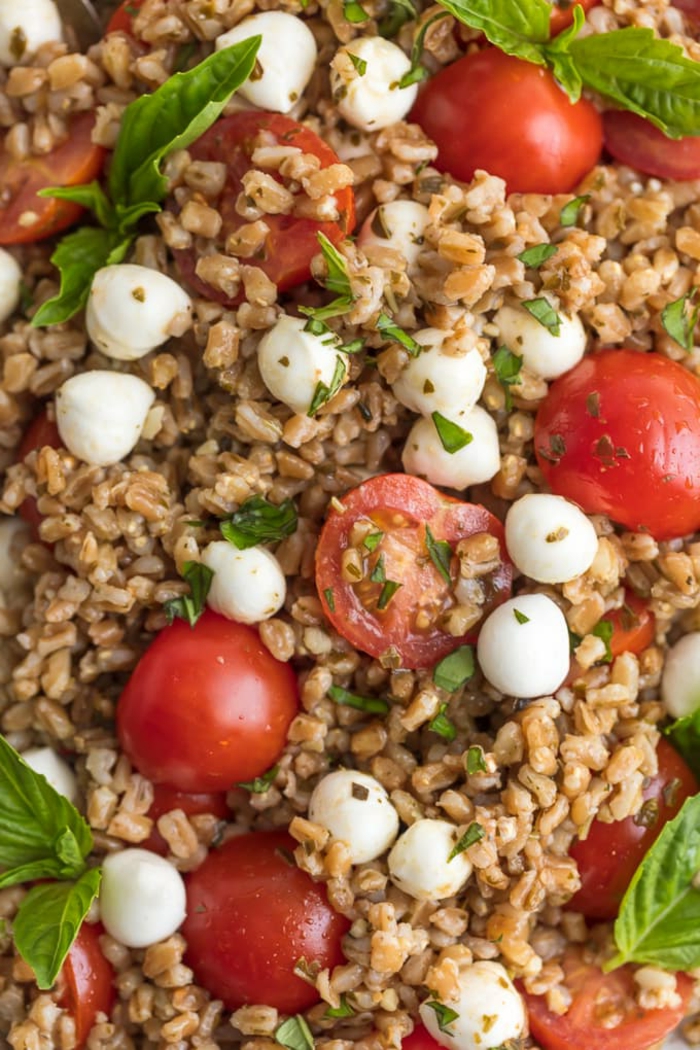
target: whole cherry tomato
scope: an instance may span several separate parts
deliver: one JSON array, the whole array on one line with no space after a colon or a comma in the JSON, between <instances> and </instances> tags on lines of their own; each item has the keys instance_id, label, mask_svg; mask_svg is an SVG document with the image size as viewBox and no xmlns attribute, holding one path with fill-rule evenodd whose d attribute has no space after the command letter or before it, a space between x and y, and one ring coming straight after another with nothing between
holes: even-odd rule
<instances>
[{"instance_id":1,"label":"whole cherry tomato","mask_svg":"<svg viewBox=\"0 0 700 1050\"><path fill-rule=\"evenodd\" d=\"M196 980L233 1011L244 1004L264 1003L290 1015L312 1006L319 998L317 990L293 972L302 958L308 966L333 967L343 962L341 940L351 924L330 906L324 886L296 867L291 852L297 844L284 830L248 833L228 840L209 854L201 866L187 876L187 915L181 930L188 944L186 960L195 972Z\"/></svg>"},{"instance_id":2,"label":"whole cherry tomato","mask_svg":"<svg viewBox=\"0 0 700 1050\"><path fill-rule=\"evenodd\" d=\"M410 1035L403 1039L401 1044L402 1050L441 1050L441 1046L430 1034L424 1026L419 1024L414 1029Z\"/></svg>"},{"instance_id":3,"label":"whole cherry tomato","mask_svg":"<svg viewBox=\"0 0 700 1050\"><path fill-rule=\"evenodd\" d=\"M649 175L676 180L692 180L700 178L700 136L688 136L677 139L670 138L648 121L630 111L610 110L603 115L605 149L618 161Z\"/></svg>"},{"instance_id":4,"label":"whole cherry tomato","mask_svg":"<svg viewBox=\"0 0 700 1050\"><path fill-rule=\"evenodd\" d=\"M657 540L690 534L700 527L700 381L683 366L659 354L620 349L590 354L551 385L535 422L535 452L546 481L552 491L578 503L587 513L605 514L628 529L649 531Z\"/></svg>"},{"instance_id":5,"label":"whole cherry tomato","mask_svg":"<svg viewBox=\"0 0 700 1050\"><path fill-rule=\"evenodd\" d=\"M573 190L581 179L598 161L602 148L602 123L598 110L584 98L573 105L547 70L491 47L467 55L439 71L421 91L410 116L438 146L437 167L459 179L468 182L479 168L505 179L509 192L564 193Z\"/></svg>"},{"instance_id":6,"label":"whole cherry tomato","mask_svg":"<svg viewBox=\"0 0 700 1050\"><path fill-rule=\"evenodd\" d=\"M149 779L188 792L222 792L241 781L251 780L273 766L285 744L287 730L298 709L297 679L290 667L274 658L253 629L206 610L193 629L181 619L161 631L140 660L121 696L117 708L117 728L121 746L139 771Z\"/></svg>"},{"instance_id":7,"label":"whole cherry tomato","mask_svg":"<svg viewBox=\"0 0 700 1050\"><path fill-rule=\"evenodd\" d=\"M598 5L601 0L552 0L552 13L550 19L550 33L552 37L558 34L573 23L573 12L576 5L581 6L585 12Z\"/></svg>"},{"instance_id":8,"label":"whole cherry tomato","mask_svg":"<svg viewBox=\"0 0 700 1050\"><path fill-rule=\"evenodd\" d=\"M58 981L59 992L58 1001L74 1017L76 1028L76 1050L83 1047L94 1024L97 1012L102 1012L109 1016L115 1000L115 994L112 982L115 975L112 967L102 953L99 943L99 936L105 932L101 925L83 922L63 965Z\"/></svg>"},{"instance_id":9,"label":"whole cherry tomato","mask_svg":"<svg viewBox=\"0 0 700 1050\"><path fill-rule=\"evenodd\" d=\"M155 823L161 816L177 809L181 810L188 816L211 814L222 821L231 815L224 793L187 793L170 787L164 784L154 784L154 798L147 815L154 821L154 826L148 838L142 843L143 847L163 855L167 854L169 850L167 842L159 832Z\"/></svg>"}]
</instances>

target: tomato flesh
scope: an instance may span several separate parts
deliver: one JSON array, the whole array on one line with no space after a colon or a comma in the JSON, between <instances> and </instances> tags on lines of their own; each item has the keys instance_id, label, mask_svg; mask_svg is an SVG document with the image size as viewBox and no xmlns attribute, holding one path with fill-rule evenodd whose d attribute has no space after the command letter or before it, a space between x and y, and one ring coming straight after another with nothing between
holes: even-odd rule
<instances>
[{"instance_id":1,"label":"tomato flesh","mask_svg":"<svg viewBox=\"0 0 700 1050\"><path fill-rule=\"evenodd\" d=\"M124 0L114 12L111 17L105 29L105 35L119 31L131 36L133 29L133 21L135 16L143 4L144 0Z\"/></svg>"},{"instance_id":2,"label":"tomato flesh","mask_svg":"<svg viewBox=\"0 0 700 1050\"><path fill-rule=\"evenodd\" d=\"M154 826L148 838L141 845L164 856L169 852L168 844L157 828L155 822L162 816L176 809L181 810L188 816L210 814L221 820L231 817L225 793L187 793L170 787L164 784L155 784L153 801L147 814L154 822Z\"/></svg>"},{"instance_id":3,"label":"tomato flesh","mask_svg":"<svg viewBox=\"0 0 700 1050\"><path fill-rule=\"evenodd\" d=\"M613 659L625 652L639 654L652 644L655 636L655 618L646 602L631 591L626 591L624 606L606 614L604 618L612 624L613 629L609 645Z\"/></svg>"},{"instance_id":4,"label":"tomato flesh","mask_svg":"<svg viewBox=\"0 0 700 1050\"><path fill-rule=\"evenodd\" d=\"M250 780L268 770L275 763L285 745L287 730L298 709L297 679L290 667L274 658L253 629L206 610L193 629L180 619L160 632L136 666L117 706L117 728L121 746L139 771L149 779L189 793L226 791L237 782Z\"/></svg>"},{"instance_id":5,"label":"tomato flesh","mask_svg":"<svg viewBox=\"0 0 700 1050\"><path fill-rule=\"evenodd\" d=\"M269 142L295 147L318 158L323 169L339 162L335 153L311 130L283 115L250 111L236 113L217 122L188 149L193 160L226 162L228 170L225 186L215 206L222 216L223 222L216 250L224 251L226 239L247 221L236 211L236 203L243 188L242 178L252 166L251 157L257 138L263 133ZM292 215L265 215L264 220L270 230L262 247L254 256L240 261L260 268L281 292L309 280L311 260L320 251L317 233L322 233L335 245L351 232L354 226L354 197L351 187L335 193L340 218L339 222L320 222ZM228 305L239 305L243 293L231 297L200 279L195 272L198 256L197 249L174 251L180 273L201 295Z\"/></svg>"},{"instance_id":6,"label":"tomato flesh","mask_svg":"<svg viewBox=\"0 0 700 1050\"><path fill-rule=\"evenodd\" d=\"M501 560L498 568L480 579L485 591L484 616L510 595L513 568L506 554L502 525L484 508L445 496L425 481L410 475L391 474L374 477L342 496L342 512L331 508L316 549L316 581L324 612L338 632L359 649L377 658L393 648L405 668L428 667L463 643L474 638L473 630L457 638L441 626L442 616L452 603L452 587L448 585L429 555L427 527L435 541L448 541L454 553L458 541L479 533L488 533L498 539ZM364 555L364 570L356 583L348 581L343 571L343 554L351 545L353 531L358 525L381 539L370 552L364 543L357 547ZM400 585L382 610L382 594L387 595L381 577ZM456 580L456 557L449 573Z\"/></svg>"},{"instance_id":7,"label":"tomato flesh","mask_svg":"<svg viewBox=\"0 0 700 1050\"><path fill-rule=\"evenodd\" d=\"M76 1050L83 1047L94 1024L97 1012L102 1012L109 1016L115 1000L115 994L112 982L115 975L112 967L102 953L99 943L99 937L104 931L102 925L83 922L69 951L59 976L59 1004L72 1014L76 1027Z\"/></svg>"},{"instance_id":8,"label":"tomato flesh","mask_svg":"<svg viewBox=\"0 0 700 1050\"><path fill-rule=\"evenodd\" d=\"M650 778L642 793L646 804L641 815L613 823L594 820L585 839L575 843L569 852L576 861L581 879L581 887L568 904L569 909L581 912L588 918L598 920L611 920L617 916L620 903L634 873L648 850L656 840L666 822L674 817L686 799L700 790L695 777L683 759L663 737L657 747L659 771L656 776Z\"/></svg>"},{"instance_id":9,"label":"tomato flesh","mask_svg":"<svg viewBox=\"0 0 700 1050\"><path fill-rule=\"evenodd\" d=\"M401 1046L402 1050L441 1050L441 1046L430 1034L425 1027L420 1024L416 1026L411 1034L402 1040Z\"/></svg>"},{"instance_id":10,"label":"tomato flesh","mask_svg":"<svg viewBox=\"0 0 700 1050\"><path fill-rule=\"evenodd\" d=\"M349 921L334 911L328 901L325 888L295 866L291 854L297 843L284 831L251 832L228 840L209 854L201 866L187 876L187 916L181 930L188 944L186 959L197 980L232 1011L248 1003L264 1003L290 1015L312 1006L319 998L317 991L293 972L301 958L310 966L333 967L344 961L340 941L349 928Z\"/></svg>"},{"instance_id":11,"label":"tomato flesh","mask_svg":"<svg viewBox=\"0 0 700 1050\"><path fill-rule=\"evenodd\" d=\"M94 112L80 114L72 119L67 140L45 155L16 160L4 148L0 150L0 245L12 245L37 241L52 236L73 224L85 210L72 202L36 196L39 191L51 186L71 186L92 181L100 175L106 154L103 148L92 143L91 135L95 120Z\"/></svg>"},{"instance_id":12,"label":"tomato flesh","mask_svg":"<svg viewBox=\"0 0 700 1050\"><path fill-rule=\"evenodd\" d=\"M605 149L618 161L649 175L682 181L700 178L700 136L688 136L677 139L670 138L648 121L633 113L625 111L609 110L603 116Z\"/></svg>"},{"instance_id":13,"label":"tomato flesh","mask_svg":"<svg viewBox=\"0 0 700 1050\"><path fill-rule=\"evenodd\" d=\"M438 147L437 167L461 180L468 182L479 168L505 179L509 192L563 193L573 190L581 179L598 161L602 148L602 123L598 110L584 98L573 105L548 71L491 47L467 55L439 71L423 88L409 118L418 123Z\"/></svg>"}]
</instances>

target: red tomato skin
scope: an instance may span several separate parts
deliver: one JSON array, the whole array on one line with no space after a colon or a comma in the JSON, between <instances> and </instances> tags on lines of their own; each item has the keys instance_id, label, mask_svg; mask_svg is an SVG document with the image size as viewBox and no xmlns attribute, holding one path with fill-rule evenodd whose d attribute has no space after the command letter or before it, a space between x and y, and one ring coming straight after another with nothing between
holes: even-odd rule
<instances>
[{"instance_id":1,"label":"red tomato skin","mask_svg":"<svg viewBox=\"0 0 700 1050\"><path fill-rule=\"evenodd\" d=\"M649 531L657 540L690 534L700 527L700 382L681 365L654 352L641 353L627 349L607 350L588 356L552 384L535 421L535 451L540 468L553 492L577 502L587 513L603 513L628 529Z\"/></svg>"},{"instance_id":2,"label":"red tomato skin","mask_svg":"<svg viewBox=\"0 0 700 1050\"><path fill-rule=\"evenodd\" d=\"M104 932L102 925L83 922L64 963L59 978L59 1003L73 1015L76 1027L76 1050L81 1050L95 1022L95 1017L98 1011L110 1015L115 999L115 991L112 983L115 975L112 967L102 953L98 939Z\"/></svg>"},{"instance_id":3,"label":"red tomato skin","mask_svg":"<svg viewBox=\"0 0 700 1050\"><path fill-rule=\"evenodd\" d=\"M292 972L299 959L331 968L344 962L340 941L351 925L346 918L335 912L328 901L325 888L293 865L287 855L298 844L284 831L251 832L228 840L209 854L201 866L186 877L187 915L181 930L188 944L186 960L195 972L196 980L232 1010L249 1003L264 1003L290 1015L312 1006L319 998L317 990Z\"/></svg>"},{"instance_id":4,"label":"red tomato skin","mask_svg":"<svg viewBox=\"0 0 700 1050\"><path fill-rule=\"evenodd\" d=\"M398 513L411 522L424 548L424 525L428 524L435 538L453 542L479 532L489 532L498 538L503 563L494 577L492 594L485 606L485 615L510 596L513 568L506 552L503 529L499 521L483 507L454 499L440 492L427 482L411 475L391 474L371 478L342 496L343 514L331 509L321 533L316 549L316 584L325 615L340 634L358 648L377 658L393 645L406 668L427 668L465 642L474 640L474 632L457 638L435 627L425 631L413 630L409 621L421 596L433 592L435 580L442 587L429 560L422 558L423 566L419 570L413 547L405 546L412 561L392 574L387 561L387 578L401 580L402 584L381 618L368 612L351 585L342 583L342 554L347 544L349 530L356 519L377 511ZM333 593L333 609L328 602L328 591Z\"/></svg>"},{"instance_id":5,"label":"red tomato skin","mask_svg":"<svg viewBox=\"0 0 700 1050\"><path fill-rule=\"evenodd\" d=\"M29 453L47 446L54 448L63 447L56 423L50 420L45 410L38 414L30 424L24 434L17 451L17 461L22 463ZM31 528L33 538L39 542L39 527L43 519L37 507L37 501L34 497L28 496L19 507L19 514Z\"/></svg>"},{"instance_id":6,"label":"red tomato skin","mask_svg":"<svg viewBox=\"0 0 700 1050\"><path fill-rule=\"evenodd\" d=\"M118 31L124 32L128 35L132 35L134 17L143 4L144 0L124 0L112 15L105 29L105 35Z\"/></svg>"},{"instance_id":7,"label":"red tomato skin","mask_svg":"<svg viewBox=\"0 0 700 1050\"><path fill-rule=\"evenodd\" d=\"M567 905L570 910L581 912L586 918L597 920L612 920L617 916L620 903L636 869L646 853L658 837L665 823L676 815L686 798L696 794L700 789L695 777L683 759L665 739L661 737L658 746L659 773L650 779L643 791L644 800L656 800L658 807L658 819L650 828L636 822L633 817L612 824L594 820L585 839L575 843L569 854L576 860L581 878L581 887Z\"/></svg>"},{"instance_id":8,"label":"red tomato skin","mask_svg":"<svg viewBox=\"0 0 700 1050\"><path fill-rule=\"evenodd\" d=\"M540 67L508 55L493 47L464 56L432 77L420 93L410 116L438 146L437 168L467 182L479 168L506 179L508 192L564 193L573 190L581 179L598 161L602 148L602 123L598 111L585 98L573 105L549 72Z\"/></svg>"},{"instance_id":9,"label":"red tomato skin","mask_svg":"<svg viewBox=\"0 0 700 1050\"><path fill-rule=\"evenodd\" d=\"M91 181L100 175L106 154L105 149L90 142L95 119L94 112L84 112L73 118L68 139L49 153L20 161L14 159L0 147L0 185L3 189L3 200L0 209L0 245L14 245L42 240L70 227L85 210L72 202L37 196L38 191L50 186L70 186ZM37 219L28 226L19 220L30 211L36 214Z\"/></svg>"},{"instance_id":10,"label":"red tomato skin","mask_svg":"<svg viewBox=\"0 0 700 1050\"><path fill-rule=\"evenodd\" d=\"M623 607L606 614L604 618L613 624L613 632L609 643L613 659L625 652L640 654L653 643L655 635L655 617L645 601L632 592L628 590L625 594L625 602Z\"/></svg>"},{"instance_id":11,"label":"red tomato skin","mask_svg":"<svg viewBox=\"0 0 700 1050\"><path fill-rule=\"evenodd\" d=\"M586 13L592 8L599 5L600 0L572 0L569 2L566 0L560 4L555 0L552 4L552 12L550 18L550 33L552 37L556 36L563 30L572 24L574 7L580 5Z\"/></svg>"},{"instance_id":12,"label":"red tomato skin","mask_svg":"<svg viewBox=\"0 0 700 1050\"><path fill-rule=\"evenodd\" d=\"M181 810L188 816L210 814L223 821L231 815L224 793L187 793L170 787L164 784L154 784L154 798L147 815L154 821L154 826L149 837L140 845L164 856L169 852L168 844L156 827L155 822L163 815L177 809Z\"/></svg>"},{"instance_id":13,"label":"red tomato skin","mask_svg":"<svg viewBox=\"0 0 700 1050\"><path fill-rule=\"evenodd\" d=\"M420 1024L416 1026L411 1034L403 1039L401 1044L402 1050L442 1050L441 1046L430 1034L425 1027Z\"/></svg>"},{"instance_id":14,"label":"red tomato skin","mask_svg":"<svg viewBox=\"0 0 700 1050\"><path fill-rule=\"evenodd\" d=\"M247 111L233 114L218 121L188 149L193 160L225 161L228 167L227 181L216 206L223 217L221 244L234 231L247 221L237 213L235 205L242 188L242 178L251 166L250 158L255 138L262 130L284 144L297 146L305 153L314 154L320 160L322 170L340 161L334 151L311 130L284 115L257 111ZM311 277L310 261L320 250L317 234L322 232L333 244L337 244L352 232L355 220L353 189L347 188L335 193L341 218L339 222L319 222L290 215L265 215L265 221L270 228L262 253L242 262L258 266L282 291L295 287ZM239 305L243 298L243 292L231 299L197 277L195 271L198 256L195 248L173 252L180 272L199 294L231 306Z\"/></svg>"},{"instance_id":15,"label":"red tomato skin","mask_svg":"<svg viewBox=\"0 0 700 1050\"><path fill-rule=\"evenodd\" d=\"M658 177L684 181L700 178L700 136L688 136L677 139L670 138L648 121L633 113L619 110L609 110L603 116L605 149L618 161L646 174Z\"/></svg>"},{"instance_id":16,"label":"red tomato skin","mask_svg":"<svg viewBox=\"0 0 700 1050\"><path fill-rule=\"evenodd\" d=\"M298 687L292 668L274 658L253 629L206 610L193 629L180 619L159 633L137 665L117 705L117 729L121 746L139 771L154 783L162 783L189 793L226 791L237 782L249 780L271 768L285 745L287 730L298 709Z\"/></svg>"}]
</instances>

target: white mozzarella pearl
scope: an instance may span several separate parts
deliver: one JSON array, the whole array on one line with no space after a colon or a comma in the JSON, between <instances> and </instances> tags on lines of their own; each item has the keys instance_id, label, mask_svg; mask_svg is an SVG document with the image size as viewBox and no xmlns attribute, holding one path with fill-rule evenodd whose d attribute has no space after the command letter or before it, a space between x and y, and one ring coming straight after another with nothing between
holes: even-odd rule
<instances>
[{"instance_id":1,"label":"white mozzarella pearl","mask_svg":"<svg viewBox=\"0 0 700 1050\"><path fill-rule=\"evenodd\" d=\"M453 896L460 891L472 873L472 865L463 851L448 861L449 855L466 829L442 820L425 818L415 822L398 838L388 857L388 867L391 878L400 889L416 899L438 900Z\"/></svg>"},{"instance_id":2,"label":"white mozzarella pearl","mask_svg":"<svg viewBox=\"0 0 700 1050\"><path fill-rule=\"evenodd\" d=\"M20 301L22 272L20 266L12 255L4 249L0 247L0 324L7 320L16 309Z\"/></svg>"},{"instance_id":3,"label":"white mozzarella pearl","mask_svg":"<svg viewBox=\"0 0 700 1050\"><path fill-rule=\"evenodd\" d=\"M425 205L409 200L396 200L379 206L365 219L358 236L358 245L363 249L372 246L391 249L397 252L405 259L408 271L414 269L419 255L423 248L423 237L430 220L429 212Z\"/></svg>"},{"instance_id":4,"label":"white mozzarella pearl","mask_svg":"<svg viewBox=\"0 0 700 1050\"><path fill-rule=\"evenodd\" d=\"M266 110L283 113L290 111L302 95L315 69L318 50L312 32L300 18L282 11L266 11L250 16L216 40L216 51L229 47L255 35L261 35L262 39L257 55L257 71L238 89L238 94L254 105Z\"/></svg>"},{"instance_id":5,"label":"white mozzarella pearl","mask_svg":"<svg viewBox=\"0 0 700 1050\"><path fill-rule=\"evenodd\" d=\"M472 441L456 452L450 453L445 450L431 417L420 419L413 426L406 440L402 457L403 466L407 473L424 478L435 485L461 489L490 480L498 472L500 465L500 454L496 424L489 413L476 405L469 413L457 420L460 427L472 435Z\"/></svg>"},{"instance_id":6,"label":"white mozzarella pearl","mask_svg":"<svg viewBox=\"0 0 700 1050\"><path fill-rule=\"evenodd\" d=\"M182 334L190 324L192 305L190 298L177 282L156 270L134 264L119 264L102 268L94 276L87 303L86 314L86 326L89 337L98 349L108 357L119 360L132 360L140 358L165 342L174 335Z\"/></svg>"},{"instance_id":7,"label":"white mozzarella pearl","mask_svg":"<svg viewBox=\"0 0 700 1050\"><path fill-rule=\"evenodd\" d=\"M547 380L555 378L568 371L582 359L585 351L587 339L585 330L577 313L570 316L560 312L560 331L558 336L554 335L525 309L520 307L502 306L492 320L499 327L500 339L513 353L521 356L527 369L535 375Z\"/></svg>"},{"instance_id":8,"label":"white mozzarella pearl","mask_svg":"<svg viewBox=\"0 0 700 1050\"><path fill-rule=\"evenodd\" d=\"M478 961L459 970L458 993L445 1004L457 1014L456 1018L440 1027L438 1015L426 1000L419 1008L420 1016L427 1030L439 1044L453 1050L477 1050L519 1043L526 1026L526 1015L523 1001L502 964L491 961Z\"/></svg>"},{"instance_id":9,"label":"white mozzarella pearl","mask_svg":"<svg viewBox=\"0 0 700 1050\"><path fill-rule=\"evenodd\" d=\"M11 604L22 597L29 580L29 573L21 566L20 558L22 550L31 539L31 533L26 523L20 517L2 518L0 520L0 608L6 602Z\"/></svg>"},{"instance_id":10,"label":"white mozzarella pearl","mask_svg":"<svg viewBox=\"0 0 700 1050\"><path fill-rule=\"evenodd\" d=\"M559 496L539 493L526 495L512 504L506 516L505 527L506 546L513 562L521 572L533 579L545 583L565 583L589 570L597 552L598 540L592 523L576 505Z\"/></svg>"},{"instance_id":11,"label":"white mozzarella pearl","mask_svg":"<svg viewBox=\"0 0 700 1050\"><path fill-rule=\"evenodd\" d=\"M148 850L135 848L129 848L109 855L103 861L102 880L99 898L101 919L108 933L122 944L132 948L146 947L169 937L179 928L185 917L186 898L184 881L178 871L164 858Z\"/></svg>"},{"instance_id":12,"label":"white mozzarella pearl","mask_svg":"<svg viewBox=\"0 0 700 1050\"><path fill-rule=\"evenodd\" d=\"M214 572L206 604L215 611L228 618L246 624L258 623L274 615L283 605L286 594L286 579L275 556L260 546L239 550L227 541L215 541L207 546L202 553L200 561Z\"/></svg>"},{"instance_id":13,"label":"white mozzarella pearl","mask_svg":"<svg viewBox=\"0 0 700 1050\"><path fill-rule=\"evenodd\" d=\"M477 645L477 656L482 671L487 680L503 694L518 698L530 698L552 694L562 684L569 670L570 660L569 636L565 617L557 605L545 595L531 594L511 599L496 608L482 624Z\"/></svg>"},{"instance_id":14,"label":"white mozzarella pearl","mask_svg":"<svg viewBox=\"0 0 700 1050\"><path fill-rule=\"evenodd\" d=\"M482 392L487 374L487 369L478 351L473 349L460 356L449 354L442 349L446 333L436 329L426 329L415 334L414 339L424 348L418 356L411 357L392 386L393 392L400 402L413 411L428 417L435 411L462 426L467 415L475 406Z\"/></svg>"},{"instance_id":15,"label":"white mozzarella pearl","mask_svg":"<svg viewBox=\"0 0 700 1050\"><path fill-rule=\"evenodd\" d=\"M667 652L661 683L661 696L672 718L681 718L694 714L700 707L700 632L695 631L684 636Z\"/></svg>"},{"instance_id":16,"label":"white mozzarella pearl","mask_svg":"<svg viewBox=\"0 0 700 1050\"><path fill-rule=\"evenodd\" d=\"M309 802L309 820L327 829L334 840L343 841L349 847L351 862L357 864L368 862L382 855L395 841L399 827L399 817L382 785L373 777L367 774L350 770L338 770L325 776L314 789Z\"/></svg>"},{"instance_id":17,"label":"white mozzarella pearl","mask_svg":"<svg viewBox=\"0 0 700 1050\"><path fill-rule=\"evenodd\" d=\"M338 110L347 122L361 130L372 131L382 129L403 119L411 108L417 95L417 84L400 89L399 81L410 68L410 60L397 45L380 37L358 37L339 51L331 65L331 86Z\"/></svg>"},{"instance_id":18,"label":"white mozzarella pearl","mask_svg":"<svg viewBox=\"0 0 700 1050\"><path fill-rule=\"evenodd\" d=\"M150 408L156 395L149 385L136 376L101 370L94 370L71 377L58 390L56 396L56 421L63 444L72 454L90 465L107 466L118 462L131 452L137 443Z\"/></svg>"},{"instance_id":19,"label":"white mozzarella pearl","mask_svg":"<svg viewBox=\"0 0 700 1050\"><path fill-rule=\"evenodd\" d=\"M299 414L307 414L320 382L330 388L338 362L347 370L347 363L344 356L336 351L333 345L326 342L329 336L320 336L304 331L306 321L283 314L273 327L263 337L258 347L258 364L263 382L273 396Z\"/></svg>"},{"instance_id":20,"label":"white mozzarella pearl","mask_svg":"<svg viewBox=\"0 0 700 1050\"><path fill-rule=\"evenodd\" d=\"M0 0L0 65L13 66L32 57L42 44L62 40L62 27L57 5L51 0Z\"/></svg>"},{"instance_id":21,"label":"white mozzarella pearl","mask_svg":"<svg viewBox=\"0 0 700 1050\"><path fill-rule=\"evenodd\" d=\"M34 772L43 775L56 792L66 797L70 802L74 803L78 797L77 780L70 766L50 747L30 748L23 752L21 757Z\"/></svg>"}]
</instances>

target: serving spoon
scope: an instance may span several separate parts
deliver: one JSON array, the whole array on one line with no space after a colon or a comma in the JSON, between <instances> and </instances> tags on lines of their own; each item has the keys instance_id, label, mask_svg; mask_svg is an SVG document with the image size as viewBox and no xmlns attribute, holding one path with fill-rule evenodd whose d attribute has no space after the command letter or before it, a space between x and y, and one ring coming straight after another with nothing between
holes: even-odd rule
<instances>
[{"instance_id":1,"label":"serving spoon","mask_svg":"<svg viewBox=\"0 0 700 1050\"><path fill-rule=\"evenodd\" d=\"M102 24L90 0L56 0L58 9L63 21L72 28L80 48L84 51L102 36Z\"/></svg>"}]
</instances>

